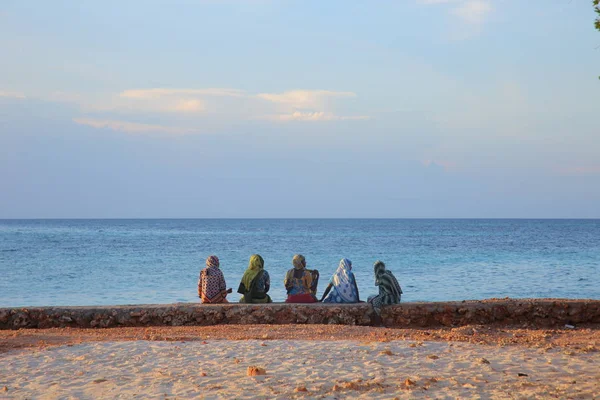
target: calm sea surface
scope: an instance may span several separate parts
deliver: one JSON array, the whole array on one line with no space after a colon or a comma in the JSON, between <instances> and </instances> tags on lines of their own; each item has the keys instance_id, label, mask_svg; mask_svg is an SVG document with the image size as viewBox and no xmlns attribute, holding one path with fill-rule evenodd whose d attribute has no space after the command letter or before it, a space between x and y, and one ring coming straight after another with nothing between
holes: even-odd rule
<instances>
[{"instance_id":1,"label":"calm sea surface","mask_svg":"<svg viewBox=\"0 0 600 400\"><path fill-rule=\"evenodd\" d=\"M0 306L141 304L152 303L195 302L197 277L206 257L212 253L219 256L228 286L236 290L251 253L262 254L272 281L271 295L276 302L284 300L283 278L295 253L305 254L309 267L320 270L319 297L342 257L351 258L362 297L377 293L373 283L372 263L378 259L383 260L400 281L404 291L403 301L426 301L479 299L495 297L547 297L600 299L600 220L238 220L0 220ZM236 301L240 297L235 294L231 298Z\"/></svg>"}]
</instances>

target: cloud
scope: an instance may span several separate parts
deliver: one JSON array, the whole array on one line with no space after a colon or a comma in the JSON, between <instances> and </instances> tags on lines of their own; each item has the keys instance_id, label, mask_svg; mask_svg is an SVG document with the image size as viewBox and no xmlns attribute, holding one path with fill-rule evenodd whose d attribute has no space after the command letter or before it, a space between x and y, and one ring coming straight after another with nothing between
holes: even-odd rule
<instances>
[{"instance_id":1,"label":"cloud","mask_svg":"<svg viewBox=\"0 0 600 400\"><path fill-rule=\"evenodd\" d=\"M218 88L194 89L179 89L157 88L153 88L151 89L136 89L126 90L120 93L118 97L138 99L156 99L161 97L174 96L214 96L237 97L243 97L246 95L244 91L236 89Z\"/></svg>"},{"instance_id":2,"label":"cloud","mask_svg":"<svg viewBox=\"0 0 600 400\"><path fill-rule=\"evenodd\" d=\"M481 25L489 16L493 10L490 0L418 0L418 3L426 5L451 5L450 14L459 18L465 23L473 25Z\"/></svg>"},{"instance_id":3,"label":"cloud","mask_svg":"<svg viewBox=\"0 0 600 400\"><path fill-rule=\"evenodd\" d=\"M332 98L350 98L358 96L352 92L340 92L324 90L293 90L280 93L261 93L255 96L263 100L300 109L318 109L330 102Z\"/></svg>"},{"instance_id":4,"label":"cloud","mask_svg":"<svg viewBox=\"0 0 600 400\"><path fill-rule=\"evenodd\" d=\"M99 129L108 129L116 131L131 133L155 133L180 134L192 133L194 130L187 128L173 127L130 122L126 121L107 120L103 120L87 118L76 118L72 120L78 124L88 126Z\"/></svg>"},{"instance_id":5,"label":"cloud","mask_svg":"<svg viewBox=\"0 0 600 400\"><path fill-rule=\"evenodd\" d=\"M165 108L166 110L174 112L192 113L197 112L201 112L205 110L205 105L201 100L195 99L182 99L170 106Z\"/></svg>"},{"instance_id":6,"label":"cloud","mask_svg":"<svg viewBox=\"0 0 600 400\"><path fill-rule=\"evenodd\" d=\"M92 101L83 100L79 102L81 106L86 112L111 111L130 113L184 113L191 114L204 113L207 109L206 104L209 97L242 98L248 95L242 90L223 88L192 89L188 88L179 89L159 88L151 88L149 89L129 89L116 94L105 96Z\"/></svg>"},{"instance_id":7,"label":"cloud","mask_svg":"<svg viewBox=\"0 0 600 400\"><path fill-rule=\"evenodd\" d=\"M276 93L248 93L240 89L206 88L185 88L181 89L151 88L149 89L131 89L108 93L96 93L85 96L74 93L55 92L40 98L46 101L72 104L79 113L72 116L74 123L93 127L131 133L159 132L171 134L179 134L196 132L195 127L202 127L202 131L220 131L227 130L233 122L243 123L259 120L274 122L354 121L371 119L361 111L343 111L336 106L340 99L357 98L356 93L348 91L314 90L293 90ZM151 123L159 114L165 125L155 125Z\"/></svg>"},{"instance_id":8,"label":"cloud","mask_svg":"<svg viewBox=\"0 0 600 400\"><path fill-rule=\"evenodd\" d=\"M339 116L332 113L324 112L296 112L289 114L284 114L270 115L262 117L261 119L284 122L297 121L329 121L352 120L366 120L371 118L367 116Z\"/></svg>"},{"instance_id":9,"label":"cloud","mask_svg":"<svg viewBox=\"0 0 600 400\"><path fill-rule=\"evenodd\" d=\"M14 98L21 99L25 99L26 97L24 94L16 92L14 92L0 91L0 97Z\"/></svg>"},{"instance_id":10,"label":"cloud","mask_svg":"<svg viewBox=\"0 0 600 400\"><path fill-rule=\"evenodd\" d=\"M88 112L109 111L113 111L123 113L185 113L190 114L203 113L206 109L205 101L200 98L185 96L157 96L137 97L133 96L129 97L123 97L119 95L105 98L90 102L82 101L81 105L84 111Z\"/></svg>"},{"instance_id":11,"label":"cloud","mask_svg":"<svg viewBox=\"0 0 600 400\"><path fill-rule=\"evenodd\" d=\"M452 13L468 23L477 25L481 24L485 21L492 10L492 7L489 1L483 0L470 0L463 3L454 9L453 8Z\"/></svg>"}]
</instances>

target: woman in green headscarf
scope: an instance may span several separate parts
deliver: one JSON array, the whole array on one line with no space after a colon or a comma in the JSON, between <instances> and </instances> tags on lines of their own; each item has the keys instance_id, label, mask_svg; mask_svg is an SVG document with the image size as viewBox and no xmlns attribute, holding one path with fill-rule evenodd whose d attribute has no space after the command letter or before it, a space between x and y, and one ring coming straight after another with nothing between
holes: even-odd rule
<instances>
[{"instance_id":1,"label":"woman in green headscarf","mask_svg":"<svg viewBox=\"0 0 600 400\"><path fill-rule=\"evenodd\" d=\"M264 270L264 260L260 255L255 254L250 257L250 259L248 267L243 276L238 289L238 293L242 294L242 298L240 299L240 303L268 303L273 302L267 293L270 288L270 278L268 272Z\"/></svg>"}]
</instances>

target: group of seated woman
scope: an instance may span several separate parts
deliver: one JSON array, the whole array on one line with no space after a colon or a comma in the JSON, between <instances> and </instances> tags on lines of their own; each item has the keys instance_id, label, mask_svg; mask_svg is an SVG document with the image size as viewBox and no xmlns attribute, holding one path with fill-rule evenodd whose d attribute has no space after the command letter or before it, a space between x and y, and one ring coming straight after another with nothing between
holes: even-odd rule
<instances>
[{"instance_id":1,"label":"group of seated woman","mask_svg":"<svg viewBox=\"0 0 600 400\"><path fill-rule=\"evenodd\" d=\"M352 262L346 258L342 259L320 300L316 297L319 275L318 270L309 270L304 256L297 254L292 259L293 268L286 273L284 283L287 293L286 303L314 303L319 301L326 303L356 303L361 302L357 283L352 268ZM244 273L237 291L242 295L240 303L268 303L273 302L268 293L270 288L270 276L264 268L264 260L259 254L251 255L248 267ZM222 272L219 268L219 259L213 255L206 259L206 267L200 273L198 284L198 295L203 303L228 303L226 296L233 291L226 288L226 283ZM402 290L397 280L391 271L387 270L382 260L374 263L375 283L379 290L378 295L368 297L368 302L372 304L376 311L380 312L382 306L399 303L401 298Z\"/></svg>"}]
</instances>

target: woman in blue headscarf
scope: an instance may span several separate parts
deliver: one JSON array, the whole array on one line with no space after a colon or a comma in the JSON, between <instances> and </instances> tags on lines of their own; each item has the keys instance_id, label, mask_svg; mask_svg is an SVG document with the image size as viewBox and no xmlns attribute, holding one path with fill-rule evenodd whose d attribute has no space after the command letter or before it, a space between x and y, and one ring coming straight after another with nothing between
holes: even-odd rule
<instances>
[{"instance_id":1,"label":"woman in blue headscarf","mask_svg":"<svg viewBox=\"0 0 600 400\"><path fill-rule=\"evenodd\" d=\"M359 302L359 293L355 277L352 271L352 263L349 259L345 258L341 260L339 265L324 293L321 299L322 302L327 303L355 303Z\"/></svg>"}]
</instances>

